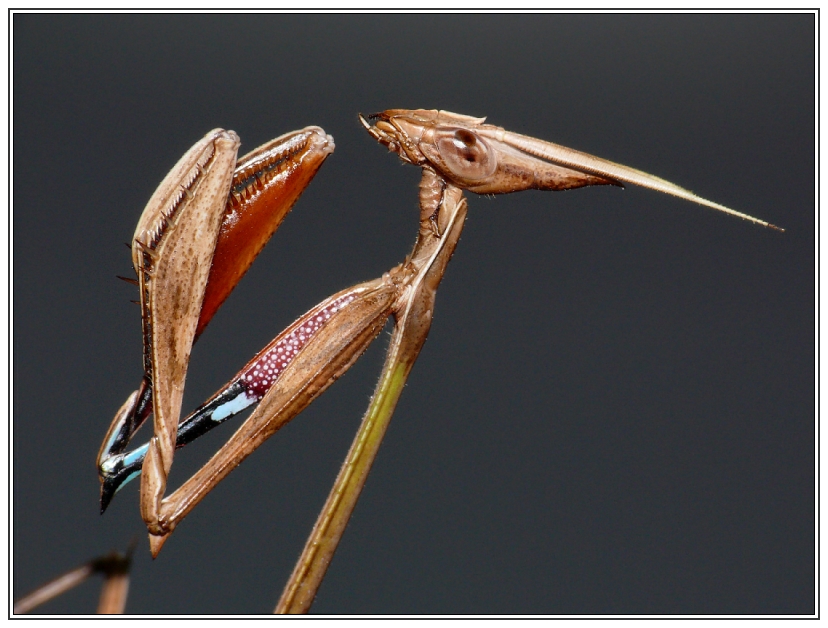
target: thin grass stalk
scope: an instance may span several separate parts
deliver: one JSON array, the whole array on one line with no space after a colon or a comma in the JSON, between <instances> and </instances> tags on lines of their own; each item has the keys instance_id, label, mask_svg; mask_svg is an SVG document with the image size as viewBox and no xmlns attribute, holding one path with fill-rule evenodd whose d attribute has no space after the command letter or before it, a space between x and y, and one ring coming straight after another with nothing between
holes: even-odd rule
<instances>
[{"instance_id":1,"label":"thin grass stalk","mask_svg":"<svg viewBox=\"0 0 828 628\"><path fill-rule=\"evenodd\" d=\"M406 332L397 325L392 342L393 349L389 352L376 390L339 474L274 612L281 614L307 613L312 604L359 497L393 414L398 400L417 355L401 356L399 337Z\"/></svg>"}]
</instances>

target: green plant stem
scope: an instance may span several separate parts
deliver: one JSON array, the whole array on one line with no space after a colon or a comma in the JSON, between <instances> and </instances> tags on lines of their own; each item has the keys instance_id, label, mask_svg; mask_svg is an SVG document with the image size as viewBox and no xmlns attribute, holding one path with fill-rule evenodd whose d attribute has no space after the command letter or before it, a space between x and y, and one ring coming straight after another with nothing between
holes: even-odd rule
<instances>
[{"instance_id":1,"label":"green plant stem","mask_svg":"<svg viewBox=\"0 0 828 628\"><path fill-rule=\"evenodd\" d=\"M375 392L344 463L307 543L276 608L275 613L306 613L310 607L347 525L368 475L407 379L418 353L404 355L399 338L406 332L397 325L389 353Z\"/></svg>"}]
</instances>

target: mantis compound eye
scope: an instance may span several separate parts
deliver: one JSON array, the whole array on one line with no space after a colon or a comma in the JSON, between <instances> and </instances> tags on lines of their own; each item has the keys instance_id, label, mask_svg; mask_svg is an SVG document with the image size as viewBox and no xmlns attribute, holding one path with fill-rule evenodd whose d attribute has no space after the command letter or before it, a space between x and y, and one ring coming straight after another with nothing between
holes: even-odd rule
<instances>
[{"instance_id":1,"label":"mantis compound eye","mask_svg":"<svg viewBox=\"0 0 828 628\"><path fill-rule=\"evenodd\" d=\"M452 175L461 179L472 180L482 179L493 174L497 166L497 158L486 142L476 134L463 128L452 131L448 130L442 132L436 142L440 154Z\"/></svg>"}]
</instances>

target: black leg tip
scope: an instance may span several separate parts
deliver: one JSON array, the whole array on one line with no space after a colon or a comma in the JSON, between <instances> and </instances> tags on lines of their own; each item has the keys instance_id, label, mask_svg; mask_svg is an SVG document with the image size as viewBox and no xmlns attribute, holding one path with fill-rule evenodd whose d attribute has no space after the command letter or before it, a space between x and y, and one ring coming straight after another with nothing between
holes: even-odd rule
<instances>
[{"instance_id":1,"label":"black leg tip","mask_svg":"<svg viewBox=\"0 0 828 628\"><path fill-rule=\"evenodd\" d=\"M101 486L100 505L100 513L103 515L110 503L117 489L117 484L111 479L105 479Z\"/></svg>"}]
</instances>

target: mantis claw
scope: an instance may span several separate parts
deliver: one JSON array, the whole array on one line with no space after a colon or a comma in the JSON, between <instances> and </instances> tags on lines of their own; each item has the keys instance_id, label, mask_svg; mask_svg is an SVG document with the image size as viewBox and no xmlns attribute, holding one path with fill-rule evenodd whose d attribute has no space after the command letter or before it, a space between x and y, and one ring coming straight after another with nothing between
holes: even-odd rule
<instances>
[{"instance_id":1,"label":"mantis claw","mask_svg":"<svg viewBox=\"0 0 828 628\"><path fill-rule=\"evenodd\" d=\"M142 515L150 528L163 530L160 508L166 481L178 441L178 420L191 347L217 310L240 279L334 147L333 139L318 127L309 127L279 137L236 160L239 138L234 132L216 129L191 148L165 178L151 198L137 226L132 247L134 268L138 278L142 311L145 379L139 392L132 394L116 415L99 452L98 463L101 485L101 509L103 513L120 486L140 472L135 466L147 464L142 483ZM128 454L121 454L137 429L154 410L154 436L151 446Z\"/></svg>"}]
</instances>

